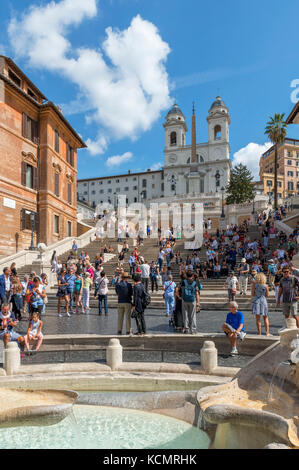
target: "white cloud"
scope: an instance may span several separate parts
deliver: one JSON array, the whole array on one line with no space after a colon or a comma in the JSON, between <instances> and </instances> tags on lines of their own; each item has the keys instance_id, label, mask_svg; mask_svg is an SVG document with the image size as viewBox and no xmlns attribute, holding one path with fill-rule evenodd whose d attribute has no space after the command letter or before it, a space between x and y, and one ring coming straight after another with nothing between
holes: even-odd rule
<instances>
[{"instance_id":1,"label":"white cloud","mask_svg":"<svg viewBox=\"0 0 299 470\"><path fill-rule=\"evenodd\" d=\"M234 153L232 163L233 166L238 165L241 163L246 166L251 171L255 181L259 180L259 164L260 158L273 144L269 142L261 145L254 143L250 143L245 147L240 149L238 152Z\"/></svg>"},{"instance_id":2,"label":"white cloud","mask_svg":"<svg viewBox=\"0 0 299 470\"><path fill-rule=\"evenodd\" d=\"M99 155L103 154L107 150L109 142L103 135L99 135L97 139L98 140L92 141L91 139L87 139L86 142L89 151L92 156Z\"/></svg>"},{"instance_id":3,"label":"white cloud","mask_svg":"<svg viewBox=\"0 0 299 470\"><path fill-rule=\"evenodd\" d=\"M163 164L164 163L158 162L160 163L156 163L152 165L150 169L153 171L160 170L162 168Z\"/></svg>"},{"instance_id":4,"label":"white cloud","mask_svg":"<svg viewBox=\"0 0 299 470\"><path fill-rule=\"evenodd\" d=\"M161 112L170 106L169 83L165 65L170 49L167 43L163 41L155 25L137 15L131 22L128 28L122 31L108 27L101 50L86 48L73 49L71 44L66 38L69 28L80 24L85 19L97 16L97 0L63 0L59 2L52 1L45 6L32 6L20 19L14 19L10 22L8 30L10 41L17 55L28 58L30 66L59 72L79 87L79 100L85 99L86 109L93 110L89 115L89 122L96 122L100 130L106 129L105 134L114 139L130 138L134 140L143 132L149 130L154 122L159 118Z\"/></svg>"},{"instance_id":5,"label":"white cloud","mask_svg":"<svg viewBox=\"0 0 299 470\"><path fill-rule=\"evenodd\" d=\"M120 166L121 165L125 163L126 163L133 158L133 154L131 152L127 152L122 155L113 156L108 158L106 162L106 165L110 167Z\"/></svg>"}]
</instances>

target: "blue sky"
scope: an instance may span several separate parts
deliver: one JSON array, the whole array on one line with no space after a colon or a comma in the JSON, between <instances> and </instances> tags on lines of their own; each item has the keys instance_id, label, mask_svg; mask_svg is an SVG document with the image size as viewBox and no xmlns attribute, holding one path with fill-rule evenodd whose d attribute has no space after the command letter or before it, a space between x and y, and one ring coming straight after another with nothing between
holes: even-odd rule
<instances>
[{"instance_id":1,"label":"blue sky","mask_svg":"<svg viewBox=\"0 0 299 470\"><path fill-rule=\"evenodd\" d=\"M83 178L143 170L163 163L164 130L162 125L171 103L176 100L186 117L189 130L191 126L192 101L195 101L197 117L197 137L199 142L207 142L207 116L209 107L219 93L229 108L231 119L230 137L232 162L242 160L256 173L259 153L266 148L267 139L263 132L268 118L276 112L289 114L294 105L291 100L291 83L297 79L298 83L295 98L299 99L299 77L298 32L299 0L250 0L215 0L211 2L200 0L85 0L86 10L77 12L72 16L67 8L69 0L20 1L0 0L0 52L13 58L24 71L49 99L62 106L64 113L71 124L90 146L92 151L80 150L78 161L78 177ZM81 48L97 53L97 67L93 69L91 56L81 55ZM299 139L299 126L289 126L288 136ZM56 22L56 15L50 16L54 6L60 7L61 20ZM49 32L40 19L49 18ZM73 64L71 59L77 60L80 55L82 63ZM72 0L73 7L80 4L80 0ZM119 81L114 94L113 82ZM190 131L186 143L192 141ZM63 19L64 8L68 22ZM47 43L47 34L52 35Z\"/></svg>"}]
</instances>

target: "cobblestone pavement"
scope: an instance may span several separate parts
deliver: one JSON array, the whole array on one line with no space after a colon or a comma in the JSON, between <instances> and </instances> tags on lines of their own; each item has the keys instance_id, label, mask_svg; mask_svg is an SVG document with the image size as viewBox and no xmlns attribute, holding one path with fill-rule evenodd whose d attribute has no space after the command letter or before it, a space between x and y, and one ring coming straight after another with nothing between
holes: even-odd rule
<instances>
[{"instance_id":1,"label":"cobblestone pavement","mask_svg":"<svg viewBox=\"0 0 299 470\"><path fill-rule=\"evenodd\" d=\"M68 318L62 309L63 318L59 318L56 311L48 309L42 319L44 322L43 331L44 335L71 334L97 334L110 335L117 334L117 309L109 309L109 314L106 318L105 314L99 317L98 312L95 308L90 310L89 314L74 314ZM197 328L199 333L217 333L221 332L221 327L226 318L227 311L214 311L201 311L197 316ZM145 317L148 334L173 334L173 328L169 326L169 322L164 313L160 310L150 309L146 311ZM269 314L270 328L270 333L274 335L278 335L278 330L284 326L284 318L281 311L274 311ZM255 318L250 312L243 312L245 320L245 329L248 334L257 334ZM22 320L18 326L17 331L24 333L29 323ZM133 330L136 331L135 324L135 320L132 320ZM263 335L266 330L262 329Z\"/></svg>"},{"instance_id":2,"label":"cobblestone pavement","mask_svg":"<svg viewBox=\"0 0 299 470\"><path fill-rule=\"evenodd\" d=\"M89 315L75 314L68 318L64 313L62 318L59 318L56 311L48 309L46 313L43 317L44 325L43 332L45 335L68 334L103 334L112 335L117 333L117 309L110 309L107 318L105 315L99 316L97 309L91 309ZM200 356L195 354L181 353L164 353L163 360L160 352L148 352L124 351L124 361L159 362L162 360L169 362L195 363L199 364L200 360ZM197 324L198 332L205 333L217 333L221 332L221 326L225 320L226 316L226 311L201 311L197 317ZM148 334L173 334L173 328L169 326L169 322L164 313L159 310L150 310L146 311L146 321ZM42 353L35 356L22 358L22 364L31 364L45 362L49 363L60 362L64 359L61 354L51 353ZM74 353L66 359L68 362L95 361L105 361L105 351L95 352ZM220 366L243 367L253 357L241 356L233 357L226 355L219 355L218 362ZM278 330L284 326L284 319L281 311L270 313L270 332L274 335L278 335ZM245 328L247 333L252 334L256 334L256 330L255 317L249 312L243 312L245 319ZM17 331L25 334L28 323L27 321L21 321L18 326ZM133 331L135 331L135 320L132 320Z\"/></svg>"}]
</instances>

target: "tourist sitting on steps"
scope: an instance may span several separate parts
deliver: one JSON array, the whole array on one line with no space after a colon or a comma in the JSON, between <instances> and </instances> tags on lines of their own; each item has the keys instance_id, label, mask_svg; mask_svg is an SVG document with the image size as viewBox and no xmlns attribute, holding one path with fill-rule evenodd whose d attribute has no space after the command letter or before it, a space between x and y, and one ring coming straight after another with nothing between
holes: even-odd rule
<instances>
[{"instance_id":1,"label":"tourist sitting on steps","mask_svg":"<svg viewBox=\"0 0 299 470\"><path fill-rule=\"evenodd\" d=\"M16 326L18 322L16 319L14 314L10 311L10 307L8 303L4 303L1 308L0 321L0 339L2 339L6 349L8 342L14 341L18 343L18 345L24 345L24 337L12 330Z\"/></svg>"},{"instance_id":2,"label":"tourist sitting on steps","mask_svg":"<svg viewBox=\"0 0 299 470\"><path fill-rule=\"evenodd\" d=\"M24 340L27 350L29 353L36 352L38 351L42 343L43 339L42 328L43 324L44 323L40 320L38 312L34 312L32 316L32 320L30 321L28 329L27 334L24 338ZM37 342L35 350L30 350L30 343Z\"/></svg>"},{"instance_id":3,"label":"tourist sitting on steps","mask_svg":"<svg viewBox=\"0 0 299 470\"><path fill-rule=\"evenodd\" d=\"M236 346L238 337L242 340L245 338L246 334L244 330L244 316L242 312L238 310L238 306L237 302L233 301L230 304L230 311L227 315L226 320L222 327L222 329L227 336L232 346L231 355L236 355L239 353Z\"/></svg>"}]
</instances>

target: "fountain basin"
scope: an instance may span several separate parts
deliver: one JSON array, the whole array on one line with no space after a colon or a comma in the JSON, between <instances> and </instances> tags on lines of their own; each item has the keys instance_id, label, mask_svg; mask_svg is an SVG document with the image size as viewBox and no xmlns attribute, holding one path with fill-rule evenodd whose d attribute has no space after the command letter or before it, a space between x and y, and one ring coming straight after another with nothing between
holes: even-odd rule
<instances>
[{"instance_id":1,"label":"fountain basin","mask_svg":"<svg viewBox=\"0 0 299 470\"><path fill-rule=\"evenodd\" d=\"M78 394L72 391L56 390L28 390L0 388L0 428L27 426L49 426L58 423L71 413L73 405L77 401Z\"/></svg>"}]
</instances>

